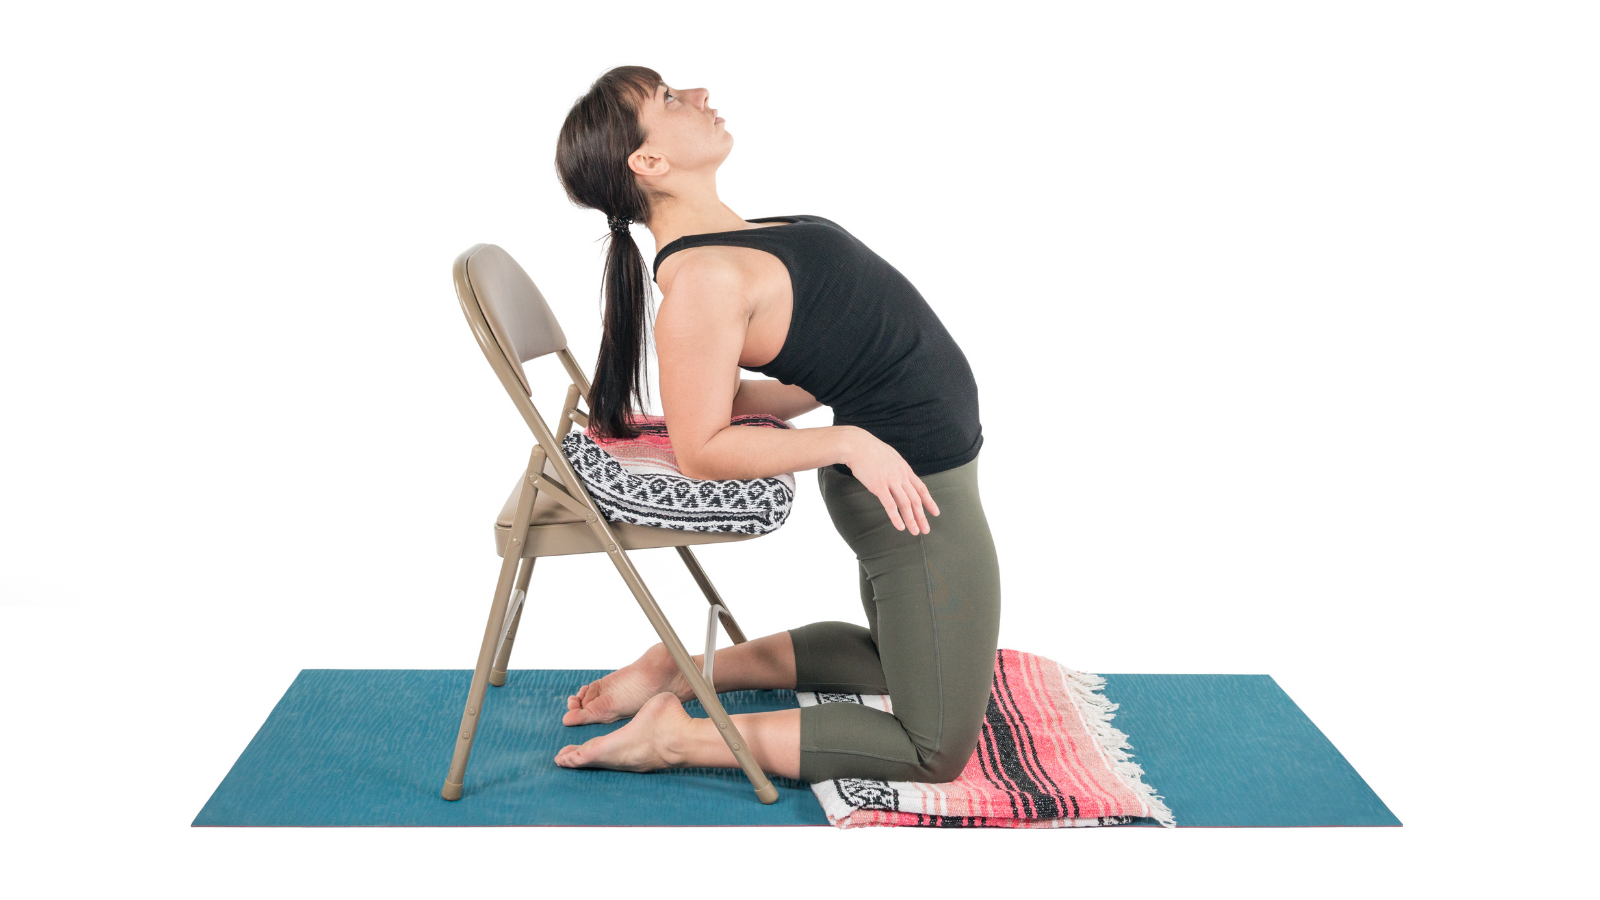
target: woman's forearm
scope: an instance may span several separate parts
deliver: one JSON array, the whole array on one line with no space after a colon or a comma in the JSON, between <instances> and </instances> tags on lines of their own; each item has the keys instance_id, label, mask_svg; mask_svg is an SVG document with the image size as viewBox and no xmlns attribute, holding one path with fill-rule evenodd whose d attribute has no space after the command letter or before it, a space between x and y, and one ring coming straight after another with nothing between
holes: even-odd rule
<instances>
[{"instance_id":1,"label":"woman's forearm","mask_svg":"<svg viewBox=\"0 0 1600 900\"><path fill-rule=\"evenodd\" d=\"M675 448L682 474L693 479L722 480L760 478L812 469L847 461L862 431L854 426L832 426L797 429L780 429L757 426L729 426L717 432L698 449L686 453L684 448Z\"/></svg>"},{"instance_id":2,"label":"woman's forearm","mask_svg":"<svg viewBox=\"0 0 1600 900\"><path fill-rule=\"evenodd\" d=\"M895 529L909 529L913 535L929 532L928 516L939 516L939 509L922 481L896 450L860 427L847 425L800 429L780 429L758 426L728 426L714 433L711 438L690 452L675 446L681 474L695 479L714 480L762 478L840 463L850 466L853 475L878 498Z\"/></svg>"},{"instance_id":3,"label":"woman's forearm","mask_svg":"<svg viewBox=\"0 0 1600 900\"><path fill-rule=\"evenodd\" d=\"M795 385L790 385L771 379L741 379L738 390L733 400L732 415L764 414L787 420L818 408L822 405L808 392Z\"/></svg>"}]
</instances>

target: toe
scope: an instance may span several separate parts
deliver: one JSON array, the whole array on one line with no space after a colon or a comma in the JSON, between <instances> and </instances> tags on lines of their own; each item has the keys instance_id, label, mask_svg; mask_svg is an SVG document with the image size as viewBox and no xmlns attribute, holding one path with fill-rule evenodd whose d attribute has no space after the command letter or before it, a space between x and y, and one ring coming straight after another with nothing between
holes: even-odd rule
<instances>
[{"instance_id":1,"label":"toe","mask_svg":"<svg viewBox=\"0 0 1600 900\"><path fill-rule=\"evenodd\" d=\"M605 717L610 709L609 698L604 694L599 693L594 684L586 684L574 695L568 698L568 712L563 715L563 724L570 726L592 724L602 724L611 720Z\"/></svg>"},{"instance_id":2,"label":"toe","mask_svg":"<svg viewBox=\"0 0 1600 900\"><path fill-rule=\"evenodd\" d=\"M604 724L615 721L619 716L615 715L614 702L609 694L601 694L580 705L571 707L562 719L565 725Z\"/></svg>"}]
</instances>

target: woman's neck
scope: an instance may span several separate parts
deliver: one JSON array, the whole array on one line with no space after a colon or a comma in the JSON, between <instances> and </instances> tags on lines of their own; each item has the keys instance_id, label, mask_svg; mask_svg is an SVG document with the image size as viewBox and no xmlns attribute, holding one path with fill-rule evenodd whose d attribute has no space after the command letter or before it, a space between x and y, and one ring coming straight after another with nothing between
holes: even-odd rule
<instances>
[{"instance_id":1,"label":"woman's neck","mask_svg":"<svg viewBox=\"0 0 1600 900\"><path fill-rule=\"evenodd\" d=\"M740 230L753 227L719 199L713 185L707 190L679 190L669 199L658 200L652 206L649 227L654 237L657 251L673 241L686 235L713 233Z\"/></svg>"}]
</instances>

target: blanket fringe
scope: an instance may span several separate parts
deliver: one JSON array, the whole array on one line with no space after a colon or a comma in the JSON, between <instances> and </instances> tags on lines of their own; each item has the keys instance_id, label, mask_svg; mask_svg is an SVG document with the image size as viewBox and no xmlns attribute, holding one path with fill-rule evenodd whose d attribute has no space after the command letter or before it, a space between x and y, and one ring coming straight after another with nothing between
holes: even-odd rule
<instances>
[{"instance_id":1,"label":"blanket fringe","mask_svg":"<svg viewBox=\"0 0 1600 900\"><path fill-rule=\"evenodd\" d=\"M1060 665L1066 683L1078 702L1087 723L1120 780L1138 796L1148 809L1148 813L1164 827L1175 828L1175 818L1161 796L1157 795L1154 788L1143 781L1143 768L1132 760L1127 735L1110 724L1119 705L1110 701L1102 692L1106 682L1102 676L1077 671Z\"/></svg>"}]
</instances>

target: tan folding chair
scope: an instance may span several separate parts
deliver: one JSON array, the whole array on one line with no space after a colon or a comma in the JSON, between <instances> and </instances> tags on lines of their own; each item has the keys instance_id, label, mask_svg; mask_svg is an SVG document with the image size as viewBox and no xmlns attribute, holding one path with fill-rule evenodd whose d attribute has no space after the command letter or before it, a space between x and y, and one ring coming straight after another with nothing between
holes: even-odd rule
<instances>
[{"instance_id":1,"label":"tan folding chair","mask_svg":"<svg viewBox=\"0 0 1600 900\"><path fill-rule=\"evenodd\" d=\"M476 244L456 258L453 271L457 295L476 340L536 439L527 467L496 521L495 534L502 565L442 796L449 801L462 797L464 777L488 684L502 687L535 561L542 556L604 552L620 574L753 785L758 799L769 805L779 796L720 703L711 681L715 621L708 622L706 669L698 670L628 556L628 550L674 546L734 644L746 639L690 549L690 545L746 540L756 535L686 531L607 522L560 448L561 441L574 423L587 427L587 415L577 408L579 398L589 402L589 383L567 347L566 339L550 308L530 278L511 256L496 245ZM557 431L553 433L531 402L531 390L522 363L555 353L572 380L562 408Z\"/></svg>"}]
</instances>

